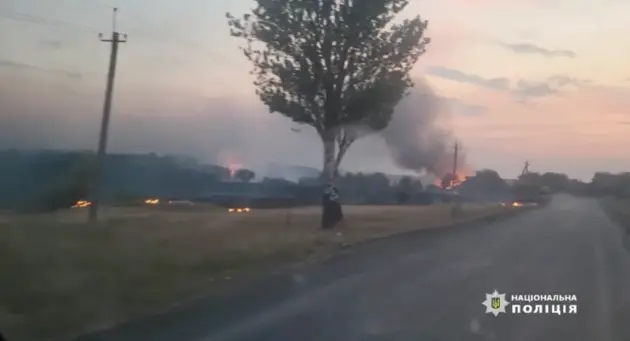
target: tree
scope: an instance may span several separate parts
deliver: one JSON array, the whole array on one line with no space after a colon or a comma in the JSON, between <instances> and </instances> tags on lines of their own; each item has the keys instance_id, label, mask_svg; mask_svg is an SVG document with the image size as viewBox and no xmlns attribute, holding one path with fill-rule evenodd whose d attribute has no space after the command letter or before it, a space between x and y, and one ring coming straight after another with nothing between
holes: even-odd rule
<instances>
[{"instance_id":1,"label":"tree","mask_svg":"<svg viewBox=\"0 0 630 341\"><path fill-rule=\"evenodd\" d=\"M250 182L251 180L255 178L255 172L252 171L248 169L240 169L235 172L234 178L239 179L239 180L246 183Z\"/></svg>"},{"instance_id":2,"label":"tree","mask_svg":"<svg viewBox=\"0 0 630 341\"><path fill-rule=\"evenodd\" d=\"M398 183L399 187L409 190L411 188L413 180L410 176L403 176Z\"/></svg>"},{"instance_id":3,"label":"tree","mask_svg":"<svg viewBox=\"0 0 630 341\"><path fill-rule=\"evenodd\" d=\"M281 178L274 178L264 177L266 178L262 179L261 184L267 186L272 186L283 187L292 186L296 184L288 180Z\"/></svg>"},{"instance_id":4,"label":"tree","mask_svg":"<svg viewBox=\"0 0 630 341\"><path fill-rule=\"evenodd\" d=\"M589 191L591 195L600 196L608 196L610 195L625 198L630 198L630 173L622 173L614 174L606 172L596 172L589 186Z\"/></svg>"},{"instance_id":5,"label":"tree","mask_svg":"<svg viewBox=\"0 0 630 341\"><path fill-rule=\"evenodd\" d=\"M395 195L396 195L396 200L397 204L403 204L407 202L408 202L411 197L411 195L407 192L402 190L398 190Z\"/></svg>"},{"instance_id":6,"label":"tree","mask_svg":"<svg viewBox=\"0 0 630 341\"><path fill-rule=\"evenodd\" d=\"M394 25L392 21L408 4L408 0L256 0L256 8L239 19L227 13L231 34L246 41L241 50L253 65L254 82L257 94L270 111L280 113L297 123L312 126L321 138L324 151L323 172L328 183L333 183L338 174L337 170L350 145L366 131L382 130L388 125L396 105L413 85L409 72L430 41L424 35L428 24L417 16Z\"/></svg>"},{"instance_id":7,"label":"tree","mask_svg":"<svg viewBox=\"0 0 630 341\"><path fill-rule=\"evenodd\" d=\"M207 165L202 168L209 174L211 174L214 176L220 181L230 180L231 178L232 173L229 168L221 166L215 165Z\"/></svg>"},{"instance_id":8,"label":"tree","mask_svg":"<svg viewBox=\"0 0 630 341\"><path fill-rule=\"evenodd\" d=\"M405 176L400 179L397 185L396 192L396 202L399 204L403 204L407 202L411 197L411 193L413 190L412 185L413 187L413 180L410 176Z\"/></svg>"},{"instance_id":9,"label":"tree","mask_svg":"<svg viewBox=\"0 0 630 341\"><path fill-rule=\"evenodd\" d=\"M589 183L584 182L580 180L574 179L570 179L567 188L568 193L572 194L573 195L584 196L589 194Z\"/></svg>"},{"instance_id":10,"label":"tree","mask_svg":"<svg viewBox=\"0 0 630 341\"><path fill-rule=\"evenodd\" d=\"M478 182L481 189L488 193L499 193L503 191L507 190L507 185L505 182L495 170L487 169L477 171L475 177Z\"/></svg>"},{"instance_id":11,"label":"tree","mask_svg":"<svg viewBox=\"0 0 630 341\"><path fill-rule=\"evenodd\" d=\"M411 187L414 192L422 192L424 189L424 187L421 181L422 180L416 179L411 182Z\"/></svg>"},{"instance_id":12,"label":"tree","mask_svg":"<svg viewBox=\"0 0 630 341\"><path fill-rule=\"evenodd\" d=\"M540 180L543 186L547 186L554 192L559 192L567 190L569 183L569 178L566 174L550 172L542 173Z\"/></svg>"}]
</instances>

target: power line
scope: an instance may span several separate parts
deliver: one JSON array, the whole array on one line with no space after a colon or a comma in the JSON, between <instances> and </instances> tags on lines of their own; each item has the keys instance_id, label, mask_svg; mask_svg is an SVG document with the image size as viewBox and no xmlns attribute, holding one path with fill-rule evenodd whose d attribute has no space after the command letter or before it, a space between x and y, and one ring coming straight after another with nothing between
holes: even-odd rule
<instances>
[{"instance_id":1,"label":"power line","mask_svg":"<svg viewBox=\"0 0 630 341\"><path fill-rule=\"evenodd\" d=\"M62 28L93 34L99 33L99 30L95 28L62 20L49 18L27 13L15 12L10 13L0 13L0 17L15 21L24 22L38 25ZM138 20L134 19L126 22L126 26L131 26L133 31L137 34L146 38L163 42L170 42L184 47L193 49L201 53L210 54L216 57L217 51L211 51L207 48L196 42L188 40L169 31L166 31L162 34L142 27L133 23Z\"/></svg>"},{"instance_id":2,"label":"power line","mask_svg":"<svg viewBox=\"0 0 630 341\"><path fill-rule=\"evenodd\" d=\"M98 33L98 30L91 27L56 19L52 19L30 14L24 13L14 12L12 13L0 13L0 17L16 21L25 22L40 25L71 29L88 33Z\"/></svg>"}]
</instances>

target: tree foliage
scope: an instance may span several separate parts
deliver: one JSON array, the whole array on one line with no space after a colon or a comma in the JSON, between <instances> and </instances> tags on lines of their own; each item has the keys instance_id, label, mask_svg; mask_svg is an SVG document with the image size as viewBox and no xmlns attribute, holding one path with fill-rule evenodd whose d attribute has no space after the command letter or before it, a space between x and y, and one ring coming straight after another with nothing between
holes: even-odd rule
<instances>
[{"instance_id":1,"label":"tree foliage","mask_svg":"<svg viewBox=\"0 0 630 341\"><path fill-rule=\"evenodd\" d=\"M235 173L235 178L241 181L246 183L251 181L251 180L255 178L255 172L252 171L248 169L238 169Z\"/></svg>"},{"instance_id":2,"label":"tree foliage","mask_svg":"<svg viewBox=\"0 0 630 341\"><path fill-rule=\"evenodd\" d=\"M592 195L601 196L613 196L623 198L630 198L630 172L625 172L616 174L605 172L596 172L594 175L588 187L588 193Z\"/></svg>"},{"instance_id":3,"label":"tree foliage","mask_svg":"<svg viewBox=\"0 0 630 341\"><path fill-rule=\"evenodd\" d=\"M410 193L406 191L400 190L398 190L395 195L396 195L396 203L399 204L403 204L408 202L411 197Z\"/></svg>"},{"instance_id":4,"label":"tree foliage","mask_svg":"<svg viewBox=\"0 0 630 341\"><path fill-rule=\"evenodd\" d=\"M541 186L548 187L551 192L564 192L569 190L569 186L576 183L572 183L568 175L562 173L550 172L546 172L541 174L536 172L531 172L519 176L517 184L522 185Z\"/></svg>"},{"instance_id":5,"label":"tree foliage","mask_svg":"<svg viewBox=\"0 0 630 341\"><path fill-rule=\"evenodd\" d=\"M542 179L540 174L536 172L531 172L520 175L517 180L517 183L523 185L523 184L532 185L542 185Z\"/></svg>"},{"instance_id":6,"label":"tree foliage","mask_svg":"<svg viewBox=\"0 0 630 341\"><path fill-rule=\"evenodd\" d=\"M549 188L553 192L562 192L567 190L570 182L568 175L562 173L550 172L546 172L542 174L540 179L543 185Z\"/></svg>"},{"instance_id":7,"label":"tree foliage","mask_svg":"<svg viewBox=\"0 0 630 341\"><path fill-rule=\"evenodd\" d=\"M499 200L504 201L509 195L510 189L509 185L505 182L495 170L489 169L483 169L476 172L475 176L469 177L457 187L457 191L464 196L470 198L477 200Z\"/></svg>"},{"instance_id":8,"label":"tree foliage","mask_svg":"<svg viewBox=\"0 0 630 341\"><path fill-rule=\"evenodd\" d=\"M257 94L270 111L279 113L299 124L305 124L314 127L323 140L335 139L339 147L336 166L338 166L347 149L361 134L347 127L361 125L373 130L384 129L388 124L396 105L413 84L409 72L430 41L424 35L427 23L418 16L393 24L393 19L409 4L407 0L257 0L255 9L239 18L227 14L232 35L245 41L242 51L253 64L254 83Z\"/></svg>"},{"instance_id":9,"label":"tree foliage","mask_svg":"<svg viewBox=\"0 0 630 341\"><path fill-rule=\"evenodd\" d=\"M423 188L420 180L415 180L409 176L405 176L401 178L396 187L396 203L401 204L408 202L411 198L413 194L422 191Z\"/></svg>"}]
</instances>

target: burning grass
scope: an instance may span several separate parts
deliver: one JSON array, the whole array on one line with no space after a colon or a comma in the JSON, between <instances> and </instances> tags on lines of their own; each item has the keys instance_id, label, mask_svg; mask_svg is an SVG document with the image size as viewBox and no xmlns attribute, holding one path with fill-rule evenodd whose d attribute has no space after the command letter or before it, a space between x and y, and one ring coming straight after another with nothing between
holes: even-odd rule
<instances>
[{"instance_id":1,"label":"burning grass","mask_svg":"<svg viewBox=\"0 0 630 341\"><path fill-rule=\"evenodd\" d=\"M10 340L44 340L72 335L89 329L107 326L164 309L177 302L208 294L217 294L236 280L270 269L275 266L329 255L341 245L416 229L439 227L453 222L450 206L411 207L407 206L383 207L379 206L345 207L344 232L318 230L319 208L268 210L251 210L242 214L230 214L227 209L209 206L199 206L182 208L164 207L151 204L146 207L109 209L102 214L106 221L95 226L85 223L86 209L75 209L53 215L0 217L0 328ZM467 206L459 219L468 219L497 213L509 208L497 206Z\"/></svg>"}]
</instances>

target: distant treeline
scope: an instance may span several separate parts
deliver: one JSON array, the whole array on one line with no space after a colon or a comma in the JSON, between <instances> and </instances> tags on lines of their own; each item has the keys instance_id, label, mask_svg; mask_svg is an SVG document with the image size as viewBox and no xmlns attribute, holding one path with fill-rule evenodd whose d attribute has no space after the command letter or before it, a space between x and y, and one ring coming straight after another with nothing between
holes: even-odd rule
<instances>
[{"instance_id":1,"label":"distant treeline","mask_svg":"<svg viewBox=\"0 0 630 341\"><path fill-rule=\"evenodd\" d=\"M570 185L568 188L577 194L583 194L593 196L612 196L620 198L630 198L630 172L617 173L617 174L605 172L596 172L590 183L575 183Z\"/></svg>"},{"instance_id":2,"label":"distant treeline","mask_svg":"<svg viewBox=\"0 0 630 341\"><path fill-rule=\"evenodd\" d=\"M373 173L369 174L361 173L346 173L343 175L339 175L335 183L339 190L342 203L347 204L361 204L380 205L412 202L420 204L422 203L426 204L431 203L431 199L425 193L423 184L419 180L408 177L403 177L399 182L393 183L384 173ZM303 178L298 182L303 185L317 185L321 184L320 179L312 178Z\"/></svg>"},{"instance_id":3,"label":"distant treeline","mask_svg":"<svg viewBox=\"0 0 630 341\"><path fill-rule=\"evenodd\" d=\"M585 196L612 196L630 198L630 173L620 173L616 174L607 172L596 172L590 182L583 181L569 178L566 174L558 173L549 172L545 173L529 173L519 177L519 182L538 185L547 187L554 193L562 192Z\"/></svg>"},{"instance_id":4,"label":"distant treeline","mask_svg":"<svg viewBox=\"0 0 630 341\"><path fill-rule=\"evenodd\" d=\"M318 204L322 182L320 178L302 178L297 184L283 179L259 179L255 183L256 174L248 169L232 170L221 166L202 164L193 159L151 154L136 155L130 154L113 154L107 156L104 167L102 193L105 200L111 203L123 204L130 203L149 197L167 198L174 200L210 200L232 198L261 200L265 198L275 198L278 203L290 201L296 204ZM94 154L89 152L38 151L0 150L0 209L28 211L47 211L69 207L78 200L87 199L95 169ZM336 180L344 204L429 204L439 201L450 201L453 197L434 184L423 184L413 177L405 177L393 184L384 173L347 173ZM630 197L630 173L614 174L597 172L590 183L578 181L560 173L529 173L520 177L516 182L549 187L552 192L567 192L580 195ZM461 200L510 201L511 187L494 170L482 170L455 189Z\"/></svg>"},{"instance_id":5,"label":"distant treeline","mask_svg":"<svg viewBox=\"0 0 630 341\"><path fill-rule=\"evenodd\" d=\"M101 190L104 200L111 203L120 204L137 203L141 199L153 197L175 200L218 200L224 202L247 199L260 201L265 198L275 198L277 202L291 201L295 204L319 204L322 183L318 178L305 178L296 183L281 179L267 178L252 182L256 175L253 171L245 169L233 170L217 165L200 164L196 160L152 154L137 155L127 154L110 154L105 160ZM27 211L47 211L69 207L78 200L87 199L95 169L95 155L90 152L36 151L5 150L0 153L0 209ZM423 184L408 177L393 185L384 174L358 174L340 176L338 183L344 203L363 204L390 204L408 202L431 203L433 199L417 194L423 192Z\"/></svg>"},{"instance_id":6,"label":"distant treeline","mask_svg":"<svg viewBox=\"0 0 630 341\"><path fill-rule=\"evenodd\" d=\"M35 210L47 210L68 207L78 200L86 199L95 173L95 155L90 152L32 151L7 150L0 152L0 207L4 209ZM107 155L103 168L102 193L106 200L121 202L127 200L133 200L139 197L167 197L176 199L194 197L212 189L212 185L223 181L231 176L230 170L219 166L195 164L189 160L181 160L174 157L151 154L143 155L114 155ZM251 180L250 173L244 176Z\"/></svg>"},{"instance_id":7,"label":"distant treeline","mask_svg":"<svg viewBox=\"0 0 630 341\"><path fill-rule=\"evenodd\" d=\"M91 169L91 155L83 153L37 152L28 152L12 150L0 151L0 208L7 209L34 210L33 211L56 209L69 206L87 193Z\"/></svg>"}]
</instances>

